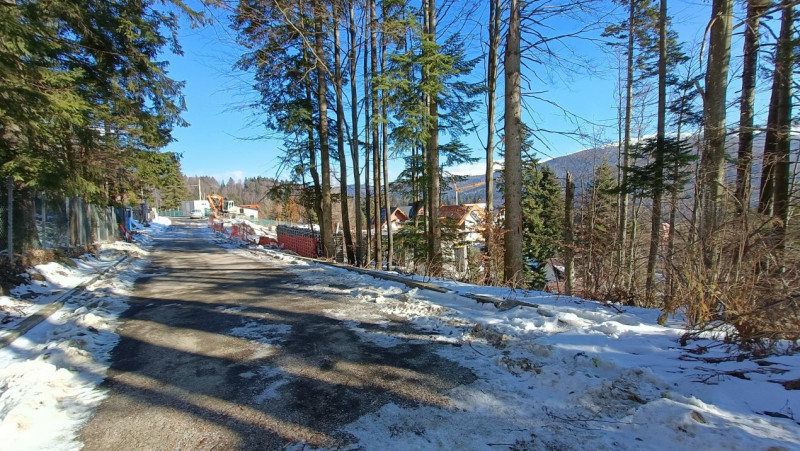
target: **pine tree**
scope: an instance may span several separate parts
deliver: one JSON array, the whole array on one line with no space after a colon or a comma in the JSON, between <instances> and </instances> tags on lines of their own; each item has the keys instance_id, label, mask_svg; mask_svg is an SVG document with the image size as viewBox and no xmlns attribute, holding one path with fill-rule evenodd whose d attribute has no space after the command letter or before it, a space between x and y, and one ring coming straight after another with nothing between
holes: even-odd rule
<instances>
[{"instance_id":1,"label":"pine tree","mask_svg":"<svg viewBox=\"0 0 800 451\"><path fill-rule=\"evenodd\" d=\"M591 183L581 194L575 237L577 273L581 278L586 295L605 299L610 292L615 270L614 255L617 220L618 187L610 166L604 160L596 169Z\"/></svg>"},{"instance_id":2,"label":"pine tree","mask_svg":"<svg viewBox=\"0 0 800 451\"><path fill-rule=\"evenodd\" d=\"M14 178L17 205L15 209L27 215L32 213L33 190L45 190L56 195L75 196L103 205L122 199L136 200L130 187L143 185L137 174L129 174L131 167L141 162L143 152L156 152L171 141L171 128L184 124L179 115L184 108L180 91L182 85L166 76L165 63L158 58L166 48L180 52L176 39L177 15L161 11L150 1L127 1L111 2L92 0L80 3L23 1L4 3L0 10L0 172L0 176ZM32 216L15 222L25 227L18 231L16 242L24 247L34 247L36 242ZM176 4L194 20L200 17L177 0Z\"/></svg>"},{"instance_id":3,"label":"pine tree","mask_svg":"<svg viewBox=\"0 0 800 451\"><path fill-rule=\"evenodd\" d=\"M441 265L441 244L441 236L433 237L431 229L439 216L428 214L434 208L438 211L438 193L435 207L430 206L432 185L439 186L445 175L441 173L440 167L475 161L461 138L474 129L462 119L478 107L477 97L483 92L481 84L464 81L478 62L478 58L468 58L463 37L457 34L451 35L440 45L434 42L423 24L417 23L413 9L404 13L394 12L392 20L383 25L392 30L391 38L401 41L405 35L408 42L395 48L388 58L387 70L375 81L383 91L387 104L387 114L392 117L390 139L394 154L404 154L407 164L399 179L408 182L412 193L412 202L416 203L418 194L424 194L428 244L426 255L434 272ZM439 133L443 139L436 138L436 169L432 169L429 149L432 133ZM425 100L437 97L436 117L431 114L431 104Z\"/></svg>"},{"instance_id":4,"label":"pine tree","mask_svg":"<svg viewBox=\"0 0 800 451\"><path fill-rule=\"evenodd\" d=\"M562 193L554 172L547 166L542 166L534 159L529 159L523 162L522 175L522 244L527 279L532 287L536 289L544 289L546 282L545 268L547 261L559 252L563 220L564 202Z\"/></svg>"}]
</instances>

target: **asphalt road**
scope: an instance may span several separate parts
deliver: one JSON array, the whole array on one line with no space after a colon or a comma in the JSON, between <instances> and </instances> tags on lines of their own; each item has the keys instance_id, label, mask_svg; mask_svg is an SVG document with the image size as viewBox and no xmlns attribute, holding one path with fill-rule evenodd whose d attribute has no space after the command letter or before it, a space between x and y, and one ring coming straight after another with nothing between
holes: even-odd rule
<instances>
[{"instance_id":1,"label":"asphalt road","mask_svg":"<svg viewBox=\"0 0 800 451\"><path fill-rule=\"evenodd\" d=\"M386 404L447 406L446 390L476 380L472 372L436 355L436 344L404 344L388 348L362 341L342 320L326 317L324 310L347 308L347 296L320 296L298 289L298 280L275 263L256 262L230 253L205 239L201 229L206 223L179 221L157 240L152 257L152 268L138 281L120 330L121 340L113 353L111 368L103 387L109 394L79 435L86 449L278 449L295 443L327 447L359 446L357 438L343 431L342 427ZM414 333L411 326L392 317L388 329Z\"/></svg>"}]
</instances>

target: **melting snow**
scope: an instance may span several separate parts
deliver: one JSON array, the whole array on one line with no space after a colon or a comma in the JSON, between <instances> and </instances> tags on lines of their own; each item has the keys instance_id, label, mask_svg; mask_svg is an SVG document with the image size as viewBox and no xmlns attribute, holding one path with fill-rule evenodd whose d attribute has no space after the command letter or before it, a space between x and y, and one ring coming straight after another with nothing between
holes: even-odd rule
<instances>
[{"instance_id":1,"label":"melting snow","mask_svg":"<svg viewBox=\"0 0 800 451\"><path fill-rule=\"evenodd\" d=\"M477 380L444 393L450 402L444 407L388 404L344 427L363 449L403 448L408 449L696 449L800 449L800 395L775 382L800 378L800 356L773 356L764 361L730 360L710 364L712 358L730 357L731 349L711 338L681 348L681 317L664 327L657 324L658 311L600 304L571 297L477 286L445 280L431 281L452 291L445 293L427 291L304 260L256 246L246 247L203 230L199 236L239 254L287 269L303 280L301 289L346 299L349 305L324 311L328 317L339 320L364 341L388 348L407 343L440 343L438 354L472 370ZM18 449L75 449L80 447L74 436L105 395L98 385L105 377L110 353L119 338L113 333L137 274L143 273L148 242L146 233L139 244L117 243L106 247L98 257L84 257L75 268L52 264L36 267L46 280L30 282L0 300L0 306L11 315L6 328L70 288L93 278L126 251L134 257L121 264L115 277L99 280L50 318L0 352L0 437ZM290 325L262 325L254 320L228 332L278 352ZM278 368L266 366L239 376L260 383L254 399L261 404L275 398L291 376ZM539 307L518 306L503 310L469 299L467 293L528 302ZM415 329L389 327L396 320L407 320ZM147 233L162 232L165 225L155 224Z\"/></svg>"}]
</instances>

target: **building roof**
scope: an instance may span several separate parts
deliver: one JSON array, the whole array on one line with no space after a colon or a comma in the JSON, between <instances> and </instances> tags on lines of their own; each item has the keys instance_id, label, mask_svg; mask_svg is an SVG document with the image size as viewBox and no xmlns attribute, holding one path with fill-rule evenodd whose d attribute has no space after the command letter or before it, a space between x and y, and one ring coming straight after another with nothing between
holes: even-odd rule
<instances>
[{"instance_id":1,"label":"building roof","mask_svg":"<svg viewBox=\"0 0 800 451\"><path fill-rule=\"evenodd\" d=\"M413 205L407 205L409 206L404 206L396 207L396 211L397 210L403 213L409 219L413 217L414 213L415 210Z\"/></svg>"},{"instance_id":2,"label":"building roof","mask_svg":"<svg viewBox=\"0 0 800 451\"><path fill-rule=\"evenodd\" d=\"M484 210L479 206L475 204L470 204L466 205L444 205L440 207L440 217L456 221L458 226L460 226L465 222L467 217L473 212L478 212L482 219L484 216Z\"/></svg>"},{"instance_id":3,"label":"building roof","mask_svg":"<svg viewBox=\"0 0 800 451\"><path fill-rule=\"evenodd\" d=\"M410 216L404 212L402 207L390 207L391 215L394 219L401 223L408 221L410 218ZM386 222L386 208L382 207L380 210L380 215L381 225L384 225ZM374 219L369 222L374 225Z\"/></svg>"}]
</instances>

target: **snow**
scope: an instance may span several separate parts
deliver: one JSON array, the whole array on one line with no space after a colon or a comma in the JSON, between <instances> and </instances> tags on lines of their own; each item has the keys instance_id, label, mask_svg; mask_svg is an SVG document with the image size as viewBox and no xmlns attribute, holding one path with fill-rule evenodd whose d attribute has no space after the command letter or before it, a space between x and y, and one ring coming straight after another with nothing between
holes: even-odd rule
<instances>
[{"instance_id":1,"label":"snow","mask_svg":"<svg viewBox=\"0 0 800 451\"><path fill-rule=\"evenodd\" d=\"M197 237L251 259L267 261L294 273L301 281L297 289L345 297L347 304L324 311L327 316L340 321L362 340L387 348L409 343L436 344L438 354L472 371L476 381L446 391L444 405L390 403L342 428L358 440L359 449L459 449L727 449L800 449L800 427L795 412L800 412L800 395L775 382L800 379L800 355L778 355L759 360L729 359L737 350L709 336L681 347L681 317L675 317L664 326L657 325L658 311L605 304L539 292L475 286L447 280L424 280L451 290L441 294L301 259L293 255L225 239L204 230ZM36 267L47 281L28 283L3 300L3 306L14 305L23 317L75 285L89 281L126 252L130 257L92 284L50 318L0 351L0 435L16 449L77 449L76 434L105 395L98 384L103 380L112 350L118 339L114 332L136 277L146 269L148 234L163 233L166 225L155 223L135 244L117 243L105 247L98 257L83 257L75 268L52 264ZM231 335L263 344L266 354L278 353L291 325L263 325L254 320L230 331ZM262 403L281 396L281 389L294 375L280 368L267 366L242 376L260 385L254 400ZM500 308L468 298L466 294L525 302L536 306L508 305ZM404 319L416 327L399 331L389 327L388 317Z\"/></svg>"},{"instance_id":2,"label":"snow","mask_svg":"<svg viewBox=\"0 0 800 451\"><path fill-rule=\"evenodd\" d=\"M97 256L85 255L75 260L76 267L55 263L37 265L34 270L45 277L44 281L31 280L13 290L11 295L0 298L3 311L9 314L2 325L0 336L6 336L10 328L51 302L64 298L64 306L44 321L0 351L0 437L4 437L0 448L65 450L80 448L81 444L74 440L81 425L89 419L106 394L98 387L107 372L111 352L119 339L114 332L119 322L119 315L127 309L125 300L132 290L134 281L144 271L150 235L163 232L168 222L161 221L148 228L140 227L136 244L120 242L102 246ZM86 288L67 299L64 294L84 283ZM108 271L108 277L101 277L102 271ZM127 254L128 258L111 267Z\"/></svg>"},{"instance_id":3,"label":"snow","mask_svg":"<svg viewBox=\"0 0 800 451\"><path fill-rule=\"evenodd\" d=\"M800 412L800 395L775 382L800 378L800 357L788 355L769 357L760 363L751 360L708 363L702 359L730 357L736 350L710 338L681 347L678 340L685 333L680 316L660 327L658 310L616 306L546 293L475 286L447 280L424 280L453 291L447 294L423 290L307 261L275 251L231 246L229 250L251 258L281 261L302 280L305 290L323 293L345 286L351 302L364 303L362 318L352 316L353 308L325 312L332 318L339 319L365 341L388 347L404 343L438 342L458 345L442 347L438 354L474 371L478 381L449 392L450 407L386 405L376 413L364 416L346 428L365 449L383 449L403 442L403 449L460 448L473 449L496 445L532 449L651 449L703 447L709 449L800 449L800 430L794 412ZM384 324L368 311L367 303L388 315L403 317L429 335L412 336L361 325ZM477 303L464 294L479 294L536 304L538 308L520 306L501 311L493 305ZM774 418L764 412L783 414L786 418ZM746 380L733 374L745 374Z\"/></svg>"}]
</instances>

